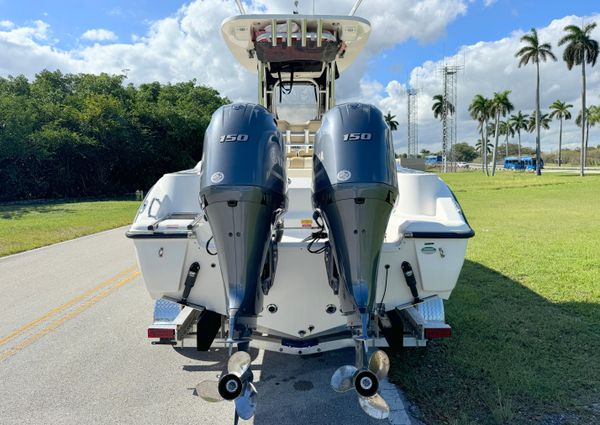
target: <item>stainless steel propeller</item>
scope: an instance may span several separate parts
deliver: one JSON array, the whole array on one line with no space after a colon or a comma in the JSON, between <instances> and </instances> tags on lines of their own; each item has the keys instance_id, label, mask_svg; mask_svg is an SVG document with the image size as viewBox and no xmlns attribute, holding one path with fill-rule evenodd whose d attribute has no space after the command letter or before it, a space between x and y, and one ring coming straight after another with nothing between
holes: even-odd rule
<instances>
[{"instance_id":1,"label":"stainless steel propeller","mask_svg":"<svg viewBox=\"0 0 600 425\"><path fill-rule=\"evenodd\" d=\"M384 419L388 417L390 412L387 402L378 394L379 382L387 377L390 364L388 356L385 352L378 350L369 357L368 367L363 370L351 365L346 365L338 368L331 378L331 386L337 392L343 393L354 389L358 395L360 407L370 416L376 419Z\"/></svg>"},{"instance_id":2,"label":"stainless steel propeller","mask_svg":"<svg viewBox=\"0 0 600 425\"><path fill-rule=\"evenodd\" d=\"M371 356L369 360L368 369L376 375L379 380L384 379L388 375L390 364L389 358L385 352L380 350L374 352Z\"/></svg>"},{"instance_id":3,"label":"stainless steel propeller","mask_svg":"<svg viewBox=\"0 0 600 425\"><path fill-rule=\"evenodd\" d=\"M241 377L248 369L251 362L251 358L249 354L245 351L238 351L229 357L227 368L227 372L235 374Z\"/></svg>"},{"instance_id":4,"label":"stainless steel propeller","mask_svg":"<svg viewBox=\"0 0 600 425\"><path fill-rule=\"evenodd\" d=\"M257 392L254 386L251 382L247 382L244 389L243 394L239 397L235 399L236 412L240 418L244 420L248 420L253 417L256 409L256 396Z\"/></svg>"},{"instance_id":5,"label":"stainless steel propeller","mask_svg":"<svg viewBox=\"0 0 600 425\"><path fill-rule=\"evenodd\" d=\"M246 351L238 351L231 355L228 361L226 373L221 376L219 380L211 380L203 381L196 386L196 392L199 397L208 402L217 402L225 400L234 401L236 412L236 422L238 416L242 419L247 420L253 417L256 409L256 396L257 392L252 382L252 374L250 370L251 357Z\"/></svg>"},{"instance_id":6,"label":"stainless steel propeller","mask_svg":"<svg viewBox=\"0 0 600 425\"><path fill-rule=\"evenodd\" d=\"M359 404L365 413L371 417L378 419L385 419L389 417L390 411L389 407L386 401L379 394L375 394L377 395L367 398L359 396Z\"/></svg>"}]
</instances>

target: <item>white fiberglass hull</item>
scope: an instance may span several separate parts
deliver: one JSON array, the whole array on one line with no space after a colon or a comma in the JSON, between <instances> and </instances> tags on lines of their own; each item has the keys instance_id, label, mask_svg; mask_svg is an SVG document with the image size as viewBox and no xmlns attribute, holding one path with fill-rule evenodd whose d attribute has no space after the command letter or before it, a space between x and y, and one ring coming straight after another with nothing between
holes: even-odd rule
<instances>
[{"instance_id":1,"label":"white fiberglass hull","mask_svg":"<svg viewBox=\"0 0 600 425\"><path fill-rule=\"evenodd\" d=\"M415 299L402 273L401 263L411 263L416 278L418 295L421 299L435 296L447 300L455 286L464 261L468 237L472 232L450 190L438 177L432 174L400 170L398 174L400 195L388 225L379 263L376 303L385 305L384 311L411 304ZM197 172L191 171L165 175L149 193L128 235L134 239L139 264L149 293L154 299L180 300L183 296L186 277L190 266L196 262L201 266L197 278L187 297L188 305L202 307L223 315L227 315L227 302L218 259L210 230L197 200L199 177ZM304 240L313 231L310 178L292 176L288 191L289 205L284 220L285 225L282 239L278 244L278 259L274 282L264 299L264 308L257 321L259 334L299 341L325 337L347 330L347 321L339 306L339 299L329 285L323 254L310 253ZM318 242L311 249L319 249Z\"/></svg>"}]
</instances>

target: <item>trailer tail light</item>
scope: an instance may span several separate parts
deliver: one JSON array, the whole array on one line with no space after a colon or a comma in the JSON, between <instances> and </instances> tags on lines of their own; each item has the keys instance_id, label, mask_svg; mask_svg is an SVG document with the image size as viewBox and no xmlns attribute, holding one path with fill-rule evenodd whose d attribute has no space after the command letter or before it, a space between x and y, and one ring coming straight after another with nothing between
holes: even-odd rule
<instances>
[{"instance_id":1,"label":"trailer tail light","mask_svg":"<svg viewBox=\"0 0 600 425\"><path fill-rule=\"evenodd\" d=\"M432 339L447 338L451 337L452 333L452 329L448 326L449 327L441 327L425 328L424 331L424 335L426 339Z\"/></svg>"},{"instance_id":2,"label":"trailer tail light","mask_svg":"<svg viewBox=\"0 0 600 425\"><path fill-rule=\"evenodd\" d=\"M148 338L173 339L175 339L175 329L161 328L148 328L147 330L148 334Z\"/></svg>"}]
</instances>

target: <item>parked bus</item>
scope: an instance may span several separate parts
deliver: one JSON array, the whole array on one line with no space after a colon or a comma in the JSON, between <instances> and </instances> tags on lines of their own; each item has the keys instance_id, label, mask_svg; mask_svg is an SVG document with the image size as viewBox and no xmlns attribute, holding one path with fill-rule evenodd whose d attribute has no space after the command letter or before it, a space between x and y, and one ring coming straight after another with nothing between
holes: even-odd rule
<instances>
[{"instance_id":1,"label":"parked bus","mask_svg":"<svg viewBox=\"0 0 600 425\"><path fill-rule=\"evenodd\" d=\"M506 157L504 160L504 169L515 170L530 170L532 171L536 169L536 159L530 156L524 156L520 157ZM544 169L544 163L542 158L541 161L541 168Z\"/></svg>"},{"instance_id":2,"label":"parked bus","mask_svg":"<svg viewBox=\"0 0 600 425\"><path fill-rule=\"evenodd\" d=\"M520 170L524 169L524 164L522 160L521 162L521 159L517 157L507 157L504 159L504 163L503 165L504 169L515 170Z\"/></svg>"},{"instance_id":3,"label":"parked bus","mask_svg":"<svg viewBox=\"0 0 600 425\"><path fill-rule=\"evenodd\" d=\"M425 164L429 166L434 166L442 163L442 156L440 155L429 155L425 157Z\"/></svg>"}]
</instances>

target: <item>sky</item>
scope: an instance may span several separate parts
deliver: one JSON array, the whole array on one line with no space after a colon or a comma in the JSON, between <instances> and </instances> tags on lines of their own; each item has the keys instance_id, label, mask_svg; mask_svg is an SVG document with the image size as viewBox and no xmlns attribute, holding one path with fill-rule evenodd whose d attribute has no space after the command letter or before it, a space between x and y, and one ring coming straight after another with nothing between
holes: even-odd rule
<instances>
[{"instance_id":1,"label":"sky","mask_svg":"<svg viewBox=\"0 0 600 425\"><path fill-rule=\"evenodd\" d=\"M397 151L406 151L406 88L411 86L419 89L419 147L434 151L441 149L441 125L431 114L431 96L441 93L442 85L438 70L444 62L465 65L458 77L458 99L457 106L458 140L474 144L477 138L476 124L468 115L468 104L476 93L491 97L496 91L511 90L511 99L518 111L530 112L533 108L535 75L533 67L518 68L514 53L519 48L521 35L532 27L538 28L541 39L552 43L559 60L563 49L557 46L565 25L600 22L600 2L589 0L551 1L513 0L364 0L356 15L368 18L373 28L369 43L362 55L339 79L338 101L357 100L371 103L398 116L400 127L394 137ZM221 38L219 27L223 19L237 13L234 0L77 0L55 0L51 2L28 0L0 0L0 76L24 74L30 78L43 69L60 69L65 72L120 73L127 68L128 81L137 84L151 81L174 82L192 79L214 87L234 100L254 101L256 97L255 77L234 63ZM577 71L568 71L563 61L542 65L542 110L558 98L574 104L574 116L579 109L580 77ZM247 12L289 13L293 7L293 0L243 0ZM354 0L315 0L315 12L325 14L347 14ZM600 63L589 72L588 97L591 103L600 104ZM542 150L555 151L558 145L557 123L542 134ZM577 146L578 129L572 121L564 125L564 145L571 147ZM300 12L312 13L313 2L300 0ZM590 144L600 144L600 128L590 132ZM533 147L534 139L531 135L524 135L524 145ZM600 40L600 27L591 35Z\"/></svg>"}]
</instances>

